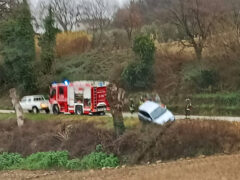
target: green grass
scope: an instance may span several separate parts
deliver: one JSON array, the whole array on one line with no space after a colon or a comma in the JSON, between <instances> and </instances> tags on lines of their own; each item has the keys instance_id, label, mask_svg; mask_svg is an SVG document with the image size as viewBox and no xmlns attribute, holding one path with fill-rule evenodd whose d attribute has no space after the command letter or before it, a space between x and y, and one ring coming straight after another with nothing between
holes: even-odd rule
<instances>
[{"instance_id":1,"label":"green grass","mask_svg":"<svg viewBox=\"0 0 240 180\"><path fill-rule=\"evenodd\" d=\"M112 154L108 154L104 152L103 151L102 149L98 150L96 148L96 151L91 153L91 154L85 156L81 159L74 159L70 160L69 158L69 154L67 151L45 152L38 152L29 156L24 158L24 157L19 154L15 153L4 153L0 154L0 170L13 170L17 169L28 170L37 170L60 169L67 169L78 170L93 169L97 169L105 167L114 167L118 166L120 161L117 157ZM100 147L101 145L96 146Z\"/></svg>"},{"instance_id":2,"label":"green grass","mask_svg":"<svg viewBox=\"0 0 240 180\"><path fill-rule=\"evenodd\" d=\"M206 94L199 94L193 95L193 101L194 101L200 104L212 104L220 106L239 106L240 104L240 92L231 92L229 93L224 93Z\"/></svg>"},{"instance_id":3,"label":"green grass","mask_svg":"<svg viewBox=\"0 0 240 180\"><path fill-rule=\"evenodd\" d=\"M210 93L204 94L205 93L199 94L195 94L191 97L193 109L192 110L192 114L197 115L214 115L219 116L217 115L224 116L240 116L240 92L233 92L225 93L221 92L223 93L208 94ZM174 102L169 105L169 109L178 114L184 114L185 112L185 101L182 99L177 102Z\"/></svg>"},{"instance_id":4,"label":"green grass","mask_svg":"<svg viewBox=\"0 0 240 180\"><path fill-rule=\"evenodd\" d=\"M96 126L101 128L108 129L113 129L113 121L112 117L108 116L85 116L71 115L67 115L61 114L63 115L44 114L31 114L27 113L23 116L27 119L33 121L57 121L55 120L63 121L74 122L78 121L85 122L92 122L96 123ZM130 129L134 128L139 124L139 120L136 118L130 117L126 117L128 118L124 118L124 122L126 127ZM7 120L16 119L16 115L14 114L0 114L0 121L3 120Z\"/></svg>"}]
</instances>

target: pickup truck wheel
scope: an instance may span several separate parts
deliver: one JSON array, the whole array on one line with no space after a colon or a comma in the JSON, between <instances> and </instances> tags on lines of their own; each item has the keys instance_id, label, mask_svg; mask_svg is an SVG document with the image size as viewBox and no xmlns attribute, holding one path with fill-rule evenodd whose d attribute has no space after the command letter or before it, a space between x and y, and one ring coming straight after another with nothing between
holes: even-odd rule
<instances>
[{"instance_id":1,"label":"pickup truck wheel","mask_svg":"<svg viewBox=\"0 0 240 180\"><path fill-rule=\"evenodd\" d=\"M54 105L53 108L53 114L59 114L60 113L58 105Z\"/></svg>"},{"instance_id":2,"label":"pickup truck wheel","mask_svg":"<svg viewBox=\"0 0 240 180\"><path fill-rule=\"evenodd\" d=\"M48 110L47 108L45 111L46 114L49 114L50 112L49 108Z\"/></svg>"},{"instance_id":3,"label":"pickup truck wheel","mask_svg":"<svg viewBox=\"0 0 240 180\"><path fill-rule=\"evenodd\" d=\"M76 106L75 109L75 114L78 115L82 115L83 114L83 110L82 106Z\"/></svg>"},{"instance_id":4,"label":"pickup truck wheel","mask_svg":"<svg viewBox=\"0 0 240 180\"><path fill-rule=\"evenodd\" d=\"M32 110L32 111L34 114L38 114L39 112L38 108L37 107L33 107Z\"/></svg>"}]
</instances>

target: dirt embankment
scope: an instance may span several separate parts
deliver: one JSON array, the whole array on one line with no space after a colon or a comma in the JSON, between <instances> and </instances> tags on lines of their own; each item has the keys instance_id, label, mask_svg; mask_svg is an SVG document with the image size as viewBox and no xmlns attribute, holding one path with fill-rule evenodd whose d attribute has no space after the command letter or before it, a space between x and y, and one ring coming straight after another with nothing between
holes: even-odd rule
<instances>
[{"instance_id":1,"label":"dirt embankment","mask_svg":"<svg viewBox=\"0 0 240 180\"><path fill-rule=\"evenodd\" d=\"M26 123L22 129L18 128L15 120L8 121L0 121L0 152L16 152L21 154L25 156L33 153L49 151L68 150L72 157L81 157L85 155L90 153L95 150L96 145L101 144L103 145L108 144L114 140L113 132L101 129L97 129L93 123L70 122L52 121L42 121L36 122L30 121L26 121Z\"/></svg>"},{"instance_id":2,"label":"dirt embankment","mask_svg":"<svg viewBox=\"0 0 240 180\"><path fill-rule=\"evenodd\" d=\"M16 152L25 156L40 151L51 151L66 150L70 152L71 157L81 157L90 153L95 150L96 145L102 144L106 152L113 153L119 157L122 163L133 164L139 164L161 160L165 161L178 159L183 157L191 157L198 156L202 154L206 155L210 155L218 153L228 153L239 152L240 148L240 123L234 123L218 121L202 121L180 120L169 126L163 126L149 125L143 128L137 128L127 132L119 138L115 138L113 131L98 128L96 124L77 121L61 122L63 121L27 121L25 125L22 129L18 129L15 120L0 121L0 152Z\"/></svg>"}]
</instances>

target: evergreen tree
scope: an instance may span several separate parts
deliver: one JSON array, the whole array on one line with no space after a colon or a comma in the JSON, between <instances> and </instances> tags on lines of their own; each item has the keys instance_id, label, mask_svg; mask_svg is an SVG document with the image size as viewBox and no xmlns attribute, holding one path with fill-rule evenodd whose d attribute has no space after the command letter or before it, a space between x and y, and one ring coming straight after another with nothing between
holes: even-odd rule
<instances>
[{"instance_id":1,"label":"evergreen tree","mask_svg":"<svg viewBox=\"0 0 240 180\"><path fill-rule=\"evenodd\" d=\"M151 85L154 80L153 66L155 62L155 46L153 40L151 39L149 35L141 35L137 37L136 36L134 43L133 50L137 56L138 57L137 61L135 61L129 64L124 70L121 76L124 83L129 89L145 89Z\"/></svg>"},{"instance_id":2,"label":"evergreen tree","mask_svg":"<svg viewBox=\"0 0 240 180\"><path fill-rule=\"evenodd\" d=\"M34 31L31 22L31 13L27 2L28 1L24 0L17 5L13 12L9 15L7 19L2 21L0 25L0 33L1 49L1 53L4 59L4 63L6 75L8 82L27 92L34 92L36 89L35 78L33 70L33 63L35 56Z\"/></svg>"},{"instance_id":3,"label":"evergreen tree","mask_svg":"<svg viewBox=\"0 0 240 180\"><path fill-rule=\"evenodd\" d=\"M51 6L50 5L47 17L44 20L44 24L45 32L39 39L39 44L41 48L41 60L43 64L43 72L45 73L49 73L53 70L52 69L54 63L55 53L56 39L56 35L58 31L54 26L55 23Z\"/></svg>"}]
</instances>

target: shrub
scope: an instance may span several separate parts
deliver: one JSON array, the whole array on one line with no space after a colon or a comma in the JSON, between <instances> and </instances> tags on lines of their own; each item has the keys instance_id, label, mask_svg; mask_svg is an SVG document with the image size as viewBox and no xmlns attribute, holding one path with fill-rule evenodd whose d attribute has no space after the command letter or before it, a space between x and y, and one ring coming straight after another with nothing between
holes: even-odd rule
<instances>
[{"instance_id":1,"label":"shrub","mask_svg":"<svg viewBox=\"0 0 240 180\"><path fill-rule=\"evenodd\" d=\"M119 165L119 161L118 158L111 154L112 155L109 155L103 152L94 152L84 157L81 161L81 169L93 169L105 167L115 167Z\"/></svg>"},{"instance_id":2,"label":"shrub","mask_svg":"<svg viewBox=\"0 0 240 180\"><path fill-rule=\"evenodd\" d=\"M187 84L187 86L190 86L194 88L197 92L208 91L213 92L211 91L215 91L218 89L219 81L220 83L219 73L214 69L203 67L200 66L202 65L197 64L189 66L185 69L184 78L184 79Z\"/></svg>"},{"instance_id":3,"label":"shrub","mask_svg":"<svg viewBox=\"0 0 240 180\"><path fill-rule=\"evenodd\" d=\"M4 153L0 155L0 170L4 170L9 169L11 168L9 167L16 166L22 163L23 159L21 155L16 153Z\"/></svg>"},{"instance_id":4,"label":"shrub","mask_svg":"<svg viewBox=\"0 0 240 180\"><path fill-rule=\"evenodd\" d=\"M69 160L66 165L67 170L68 169L75 170L80 170L82 166L81 159L71 159L73 160Z\"/></svg>"},{"instance_id":5,"label":"shrub","mask_svg":"<svg viewBox=\"0 0 240 180\"><path fill-rule=\"evenodd\" d=\"M21 169L25 169L34 170L41 169L58 168L65 167L68 161L68 159L69 155L67 151L59 151L55 152L39 152L31 155L26 158L23 163L21 167Z\"/></svg>"},{"instance_id":6,"label":"shrub","mask_svg":"<svg viewBox=\"0 0 240 180\"><path fill-rule=\"evenodd\" d=\"M22 158L21 154L9 153L4 153L0 155L0 170L16 169L37 170L46 169L59 168L63 168L75 170L92 169L94 169L106 167L115 167L119 165L119 159L113 155L112 154L108 155L107 153L103 152L102 151L102 147L103 146L99 145L96 147L96 151L91 153L91 154L85 156L81 159L75 159L69 160L69 154L67 151L45 152L39 152L31 155L25 158Z\"/></svg>"},{"instance_id":7,"label":"shrub","mask_svg":"<svg viewBox=\"0 0 240 180\"><path fill-rule=\"evenodd\" d=\"M153 41L150 37L149 35L143 35L138 37L137 37L134 42L133 50L138 57L138 61L129 64L124 70L122 74L122 78L127 88L131 89L144 88L148 87L153 81L153 66L154 62L155 46Z\"/></svg>"},{"instance_id":8,"label":"shrub","mask_svg":"<svg viewBox=\"0 0 240 180\"><path fill-rule=\"evenodd\" d=\"M112 154L108 155L107 153L101 151L103 150L101 145L98 145L96 148L96 152L92 152L92 153L88 155L83 157L83 159L75 159L71 160L68 162L66 167L69 169L96 169L106 167L115 167L119 165L119 159Z\"/></svg>"}]
</instances>

